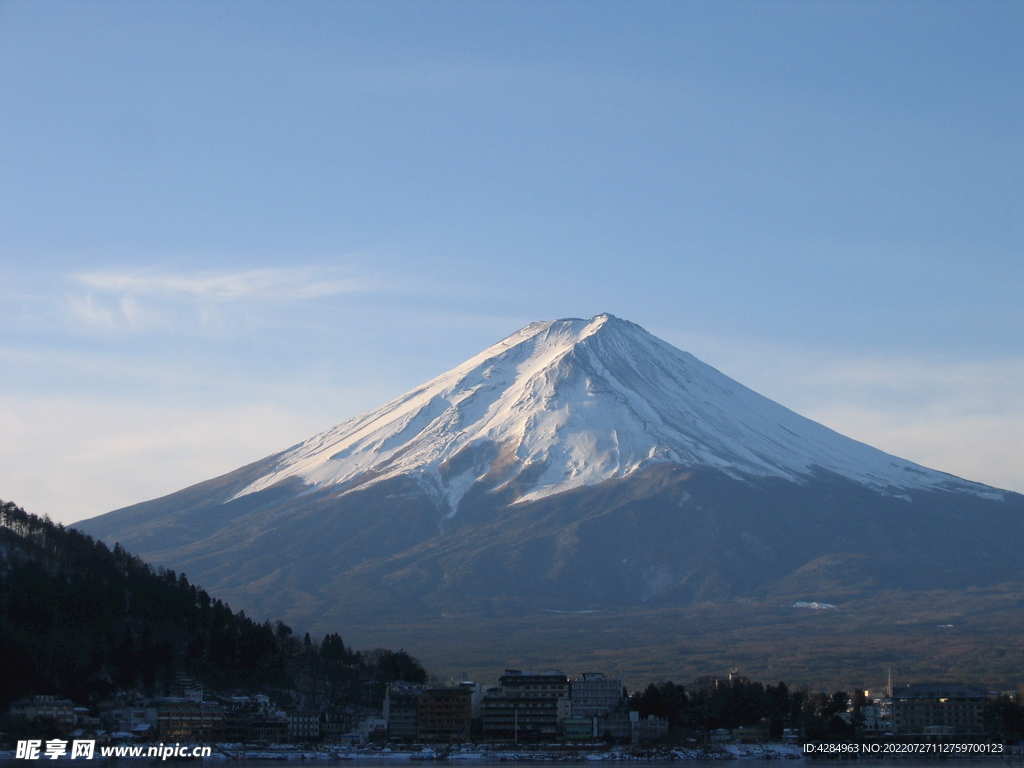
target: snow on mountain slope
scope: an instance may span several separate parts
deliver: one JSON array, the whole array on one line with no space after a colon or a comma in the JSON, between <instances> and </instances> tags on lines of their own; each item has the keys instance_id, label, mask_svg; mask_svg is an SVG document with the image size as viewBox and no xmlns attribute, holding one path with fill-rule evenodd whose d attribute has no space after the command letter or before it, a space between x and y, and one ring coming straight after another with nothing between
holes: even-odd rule
<instances>
[{"instance_id":1,"label":"snow on mountain slope","mask_svg":"<svg viewBox=\"0 0 1024 768\"><path fill-rule=\"evenodd\" d=\"M658 339L636 325L606 314L591 318L532 323L450 371L387 404L314 437L280 454L276 469L238 493L240 497L294 477L313 487L338 485L341 492L400 475L414 475L451 515L467 490L477 481L498 490L515 481L521 502L614 478L621 478L660 461L717 468L735 477L774 476L799 481L820 468L891 493L914 488L958 490L1002 498L998 491L905 461L843 436L749 390L698 359Z\"/></svg>"}]
</instances>

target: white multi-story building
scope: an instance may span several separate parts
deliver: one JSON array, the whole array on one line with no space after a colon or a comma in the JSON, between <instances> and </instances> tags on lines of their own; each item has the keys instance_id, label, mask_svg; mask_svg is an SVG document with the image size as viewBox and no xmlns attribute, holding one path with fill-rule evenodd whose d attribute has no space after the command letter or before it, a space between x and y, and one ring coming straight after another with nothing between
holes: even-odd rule
<instances>
[{"instance_id":1,"label":"white multi-story building","mask_svg":"<svg viewBox=\"0 0 1024 768\"><path fill-rule=\"evenodd\" d=\"M603 715L611 711L623 701L623 684L621 678L609 678L604 673L591 672L582 674L573 681L571 687L572 717L595 717Z\"/></svg>"},{"instance_id":2,"label":"white multi-story building","mask_svg":"<svg viewBox=\"0 0 1024 768\"><path fill-rule=\"evenodd\" d=\"M864 704L860 708L861 722L860 726L862 731L866 734L876 735L890 732L892 727L891 721L888 717L883 717L883 710L881 705L877 703Z\"/></svg>"}]
</instances>

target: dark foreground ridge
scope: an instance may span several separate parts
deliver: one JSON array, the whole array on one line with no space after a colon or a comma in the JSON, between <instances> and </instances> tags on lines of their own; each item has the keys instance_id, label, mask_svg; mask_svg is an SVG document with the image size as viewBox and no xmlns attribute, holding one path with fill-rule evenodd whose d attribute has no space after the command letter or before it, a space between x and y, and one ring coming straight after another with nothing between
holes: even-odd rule
<instances>
[{"instance_id":1,"label":"dark foreground ridge","mask_svg":"<svg viewBox=\"0 0 1024 768\"><path fill-rule=\"evenodd\" d=\"M163 695L178 687L181 676L217 689L247 691L287 691L299 686L310 664L320 665L311 676L316 685L330 684L332 693L363 704L381 699L385 683L401 677L424 679L425 671L409 654L381 649L361 654L346 646L336 633L327 636L315 661L283 621L256 623L170 569L153 568L117 544L112 549L84 534L30 514L11 503L0 503L0 660L0 706L5 708L14 700L31 693L52 695L91 705L130 689L150 696Z\"/></svg>"}]
</instances>

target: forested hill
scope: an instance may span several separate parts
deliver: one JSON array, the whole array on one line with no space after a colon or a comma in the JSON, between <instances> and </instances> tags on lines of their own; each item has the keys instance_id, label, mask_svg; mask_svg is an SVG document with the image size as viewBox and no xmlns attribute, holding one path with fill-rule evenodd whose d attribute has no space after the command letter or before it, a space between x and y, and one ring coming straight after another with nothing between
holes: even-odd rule
<instances>
[{"instance_id":1,"label":"forested hill","mask_svg":"<svg viewBox=\"0 0 1024 768\"><path fill-rule=\"evenodd\" d=\"M152 567L115 544L112 549L82 533L28 513L12 503L0 503L0 660L0 709L25 694L55 694L85 705L120 690L136 689L149 694L169 693L178 672L185 672L212 687L248 689L291 688L298 668L295 662L321 646L301 645L282 621L257 623L189 582L183 573ZM338 635L330 635L323 646L341 647L348 677L364 681L396 675L423 676L422 667L404 652L379 651L365 656L345 648Z\"/></svg>"}]
</instances>

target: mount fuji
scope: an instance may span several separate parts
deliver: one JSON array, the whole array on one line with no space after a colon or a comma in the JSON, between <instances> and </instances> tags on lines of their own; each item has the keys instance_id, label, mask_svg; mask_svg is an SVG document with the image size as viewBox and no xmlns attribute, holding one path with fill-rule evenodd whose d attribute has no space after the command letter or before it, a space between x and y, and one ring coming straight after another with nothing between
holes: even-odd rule
<instances>
[{"instance_id":1,"label":"mount fuji","mask_svg":"<svg viewBox=\"0 0 1024 768\"><path fill-rule=\"evenodd\" d=\"M818 471L828 471L881 490L943 488L999 497L999 493L888 455L840 435L757 394L629 322L604 314L588 320L569 319L531 324L449 372L375 410L344 423L279 455L273 469L232 497L237 498L297 478L308 488L337 488L341 495L399 476L415 477L446 517L454 515L466 493L477 484L504 495L511 504L544 498L572 489L627 477L660 463L719 469L731 477L776 477L797 481Z\"/></svg>"},{"instance_id":2,"label":"mount fuji","mask_svg":"<svg viewBox=\"0 0 1024 768\"><path fill-rule=\"evenodd\" d=\"M431 621L440 617L491 618L796 598L838 604L888 590L961 590L1024 580L1024 497L914 464L838 434L775 403L627 321L607 315L533 323L405 395L272 456L184 490L75 524L87 533L121 544L150 561L177 569L251 614L280 615L304 627L349 626L356 637L374 638L373 627Z\"/></svg>"}]
</instances>

